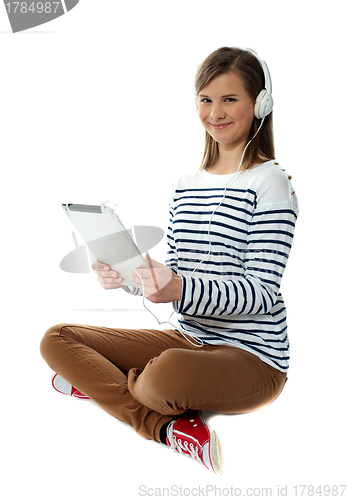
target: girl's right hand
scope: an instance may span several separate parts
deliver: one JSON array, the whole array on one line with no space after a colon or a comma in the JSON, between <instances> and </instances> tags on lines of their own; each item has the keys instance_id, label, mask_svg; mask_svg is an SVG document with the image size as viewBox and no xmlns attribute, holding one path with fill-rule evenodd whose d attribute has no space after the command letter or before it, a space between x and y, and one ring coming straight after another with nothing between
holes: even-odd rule
<instances>
[{"instance_id":1,"label":"girl's right hand","mask_svg":"<svg viewBox=\"0 0 348 500\"><path fill-rule=\"evenodd\" d=\"M115 270L111 270L110 266L105 264L98 261L95 261L92 265L92 269L96 272L98 281L100 282L102 287L107 290L112 289L117 289L122 287L122 279Z\"/></svg>"}]
</instances>

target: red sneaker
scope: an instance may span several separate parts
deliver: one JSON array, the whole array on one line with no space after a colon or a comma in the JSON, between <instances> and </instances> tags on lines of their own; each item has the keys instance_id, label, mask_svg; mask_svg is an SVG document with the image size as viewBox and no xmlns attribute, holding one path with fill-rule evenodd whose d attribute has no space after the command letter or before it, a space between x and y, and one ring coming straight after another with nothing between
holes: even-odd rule
<instances>
[{"instance_id":1,"label":"red sneaker","mask_svg":"<svg viewBox=\"0 0 348 500\"><path fill-rule=\"evenodd\" d=\"M90 399L75 388L59 375L55 374L52 378L52 385L54 389L61 393L81 399Z\"/></svg>"},{"instance_id":2,"label":"red sneaker","mask_svg":"<svg viewBox=\"0 0 348 500\"><path fill-rule=\"evenodd\" d=\"M215 432L206 424L201 411L191 411L185 413L185 415L170 423L167 430L167 443L175 452L179 452L188 455L202 463L208 469L219 475L223 474L224 468L224 461L222 448L218 437Z\"/></svg>"}]
</instances>

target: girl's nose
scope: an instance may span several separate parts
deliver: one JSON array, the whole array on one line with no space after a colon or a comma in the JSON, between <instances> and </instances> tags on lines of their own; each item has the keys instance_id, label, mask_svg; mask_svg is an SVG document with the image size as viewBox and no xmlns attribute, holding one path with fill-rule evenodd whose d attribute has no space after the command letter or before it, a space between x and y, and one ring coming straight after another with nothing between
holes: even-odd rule
<instances>
[{"instance_id":1,"label":"girl's nose","mask_svg":"<svg viewBox=\"0 0 348 500\"><path fill-rule=\"evenodd\" d=\"M221 119L225 118L226 114L224 111L222 104L218 103L215 103L211 111L210 115L213 120L217 121Z\"/></svg>"}]
</instances>

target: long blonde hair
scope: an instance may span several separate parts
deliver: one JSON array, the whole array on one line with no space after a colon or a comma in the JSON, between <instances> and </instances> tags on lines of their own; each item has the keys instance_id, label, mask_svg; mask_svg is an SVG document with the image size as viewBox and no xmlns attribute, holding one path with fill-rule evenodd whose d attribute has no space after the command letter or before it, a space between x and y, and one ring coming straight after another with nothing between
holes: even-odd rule
<instances>
[{"instance_id":1,"label":"long blonde hair","mask_svg":"<svg viewBox=\"0 0 348 500\"><path fill-rule=\"evenodd\" d=\"M217 76L228 73L236 73L241 79L245 88L255 103L258 94L265 87L264 74L263 69L257 57L253 55L250 51L232 47L223 47L216 50L205 59L198 70L195 83L196 96ZM247 169L258 163L265 161L263 158L270 160L275 158L273 131L273 111L265 119L260 131L250 144L245 153L243 164L243 168ZM215 164L219 155L218 144L206 130L205 135L205 146L203 158L200 169L208 169ZM247 142L253 137L262 121L254 117Z\"/></svg>"}]
</instances>

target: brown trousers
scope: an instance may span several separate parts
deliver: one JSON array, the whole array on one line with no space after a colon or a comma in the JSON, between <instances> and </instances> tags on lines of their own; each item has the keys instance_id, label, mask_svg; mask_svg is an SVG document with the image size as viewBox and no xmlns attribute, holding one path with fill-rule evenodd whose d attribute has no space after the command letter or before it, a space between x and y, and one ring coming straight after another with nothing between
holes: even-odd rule
<instances>
[{"instance_id":1,"label":"brown trousers","mask_svg":"<svg viewBox=\"0 0 348 500\"><path fill-rule=\"evenodd\" d=\"M49 328L41 342L41 354L51 368L76 388L113 416L133 427L142 438L160 441L160 427L174 417L190 409L198 409L227 414L237 414L253 411L269 404L277 398L284 386L287 378L286 374L261 361L258 357L242 349L226 346L204 346L200 348L191 345L180 333L173 330L130 330L68 324L60 324Z\"/></svg>"}]
</instances>

